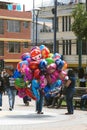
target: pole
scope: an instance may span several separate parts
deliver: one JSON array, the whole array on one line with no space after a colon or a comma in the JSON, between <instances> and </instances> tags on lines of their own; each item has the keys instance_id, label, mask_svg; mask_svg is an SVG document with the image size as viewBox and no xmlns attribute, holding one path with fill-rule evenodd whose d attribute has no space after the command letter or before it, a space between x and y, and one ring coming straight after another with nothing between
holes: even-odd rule
<instances>
[{"instance_id":1,"label":"pole","mask_svg":"<svg viewBox=\"0 0 87 130\"><path fill-rule=\"evenodd\" d=\"M87 71L87 39L86 41L86 73ZM87 0L86 1L86 12L87 10Z\"/></svg>"},{"instance_id":2,"label":"pole","mask_svg":"<svg viewBox=\"0 0 87 130\"><path fill-rule=\"evenodd\" d=\"M33 44L34 42L34 22L35 24L34 19L34 0L33 1Z\"/></svg>"},{"instance_id":3,"label":"pole","mask_svg":"<svg viewBox=\"0 0 87 130\"><path fill-rule=\"evenodd\" d=\"M86 12L87 10L87 0L86 1Z\"/></svg>"},{"instance_id":4,"label":"pole","mask_svg":"<svg viewBox=\"0 0 87 130\"><path fill-rule=\"evenodd\" d=\"M37 45L37 19L38 15L36 15L36 47Z\"/></svg>"},{"instance_id":5,"label":"pole","mask_svg":"<svg viewBox=\"0 0 87 130\"><path fill-rule=\"evenodd\" d=\"M55 54L56 52L56 24L57 12L57 0L54 1L54 7L55 5L54 10L54 43L53 50Z\"/></svg>"},{"instance_id":6,"label":"pole","mask_svg":"<svg viewBox=\"0 0 87 130\"><path fill-rule=\"evenodd\" d=\"M82 66L82 41L79 37L78 40L79 38L78 43L78 47L79 59L79 68L83 67Z\"/></svg>"}]
</instances>

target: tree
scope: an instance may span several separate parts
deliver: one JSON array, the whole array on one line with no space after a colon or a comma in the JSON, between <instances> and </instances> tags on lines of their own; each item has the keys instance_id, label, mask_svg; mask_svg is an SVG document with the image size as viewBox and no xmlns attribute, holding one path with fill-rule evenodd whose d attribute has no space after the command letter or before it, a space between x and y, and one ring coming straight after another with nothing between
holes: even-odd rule
<instances>
[{"instance_id":1,"label":"tree","mask_svg":"<svg viewBox=\"0 0 87 130\"><path fill-rule=\"evenodd\" d=\"M79 62L79 68L82 67L82 39L86 39L87 41L87 12L85 6L82 4L78 4L76 8L74 9L72 13L72 17L74 18L74 21L72 25L72 30L75 34L77 36L78 42L78 48Z\"/></svg>"},{"instance_id":2,"label":"tree","mask_svg":"<svg viewBox=\"0 0 87 130\"><path fill-rule=\"evenodd\" d=\"M72 25L72 30L78 38L83 39L83 38L87 39L87 10L86 12L85 8L83 4L78 4L77 6L72 13L72 15L74 19L74 21Z\"/></svg>"}]
</instances>

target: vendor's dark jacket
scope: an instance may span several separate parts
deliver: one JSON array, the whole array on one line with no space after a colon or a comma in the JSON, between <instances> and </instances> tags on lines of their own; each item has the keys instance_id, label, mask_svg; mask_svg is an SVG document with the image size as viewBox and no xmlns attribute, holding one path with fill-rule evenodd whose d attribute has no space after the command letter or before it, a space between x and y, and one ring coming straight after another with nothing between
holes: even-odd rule
<instances>
[{"instance_id":1,"label":"vendor's dark jacket","mask_svg":"<svg viewBox=\"0 0 87 130\"><path fill-rule=\"evenodd\" d=\"M3 93L5 91L3 81L3 79L0 75L0 93Z\"/></svg>"}]
</instances>

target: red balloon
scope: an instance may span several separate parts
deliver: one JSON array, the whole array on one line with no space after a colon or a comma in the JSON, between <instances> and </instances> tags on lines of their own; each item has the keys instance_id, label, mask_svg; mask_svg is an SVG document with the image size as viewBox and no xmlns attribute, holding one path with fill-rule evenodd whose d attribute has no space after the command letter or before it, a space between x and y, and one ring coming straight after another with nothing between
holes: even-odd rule
<instances>
[{"instance_id":1,"label":"red balloon","mask_svg":"<svg viewBox=\"0 0 87 130\"><path fill-rule=\"evenodd\" d=\"M20 71L21 70L20 63L20 61L17 65L17 70Z\"/></svg>"},{"instance_id":2,"label":"red balloon","mask_svg":"<svg viewBox=\"0 0 87 130\"><path fill-rule=\"evenodd\" d=\"M36 100L36 98L33 94L31 90L28 88L26 88L25 91L27 96L28 96L34 100Z\"/></svg>"},{"instance_id":3,"label":"red balloon","mask_svg":"<svg viewBox=\"0 0 87 130\"><path fill-rule=\"evenodd\" d=\"M36 60L40 60L42 56L41 57L41 53L40 49L35 49L37 48L33 49L30 53L31 59L32 59L36 61Z\"/></svg>"},{"instance_id":4,"label":"red balloon","mask_svg":"<svg viewBox=\"0 0 87 130\"><path fill-rule=\"evenodd\" d=\"M40 79L40 70L38 69L37 68L34 72L34 78L36 79Z\"/></svg>"},{"instance_id":5,"label":"red balloon","mask_svg":"<svg viewBox=\"0 0 87 130\"><path fill-rule=\"evenodd\" d=\"M34 70L38 68L39 62L35 61L31 61L29 65L29 68Z\"/></svg>"}]
</instances>

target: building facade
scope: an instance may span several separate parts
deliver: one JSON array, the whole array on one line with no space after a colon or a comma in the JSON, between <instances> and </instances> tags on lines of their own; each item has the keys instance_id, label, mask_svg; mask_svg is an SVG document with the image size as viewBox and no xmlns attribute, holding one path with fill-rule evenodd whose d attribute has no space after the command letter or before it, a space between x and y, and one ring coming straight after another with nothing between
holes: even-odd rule
<instances>
[{"instance_id":1,"label":"building facade","mask_svg":"<svg viewBox=\"0 0 87 130\"><path fill-rule=\"evenodd\" d=\"M56 51L62 55L63 55L64 60L68 63L68 67L72 67L77 68L79 67L79 57L78 44L80 44L76 41L78 41L76 36L75 35L72 31L71 27L73 22L72 13L73 9L78 5L76 4L70 4L66 5L61 5L57 6L57 17L56 22L57 20L56 33L56 45L57 43ZM39 12L39 17L44 19L46 18L47 20L47 18L52 20L52 27L50 31L42 32L40 32L39 39L40 42L44 41L49 44L53 47L54 41L54 22L53 24L54 18L54 14L52 12L52 8L53 10L54 6L50 6L46 7L42 7L40 13ZM86 68L87 66L87 41L83 40L82 43L82 67Z\"/></svg>"},{"instance_id":2,"label":"building facade","mask_svg":"<svg viewBox=\"0 0 87 130\"><path fill-rule=\"evenodd\" d=\"M25 10L21 11L13 10L8 10L7 6L8 4L12 4L13 3L1 2L0 3L0 59L3 59L5 63L5 66L12 66L16 67L17 63L20 61L21 57L22 54L26 52L29 52L31 40L31 28L32 14L29 10L29 12L25 12Z\"/></svg>"}]
</instances>

